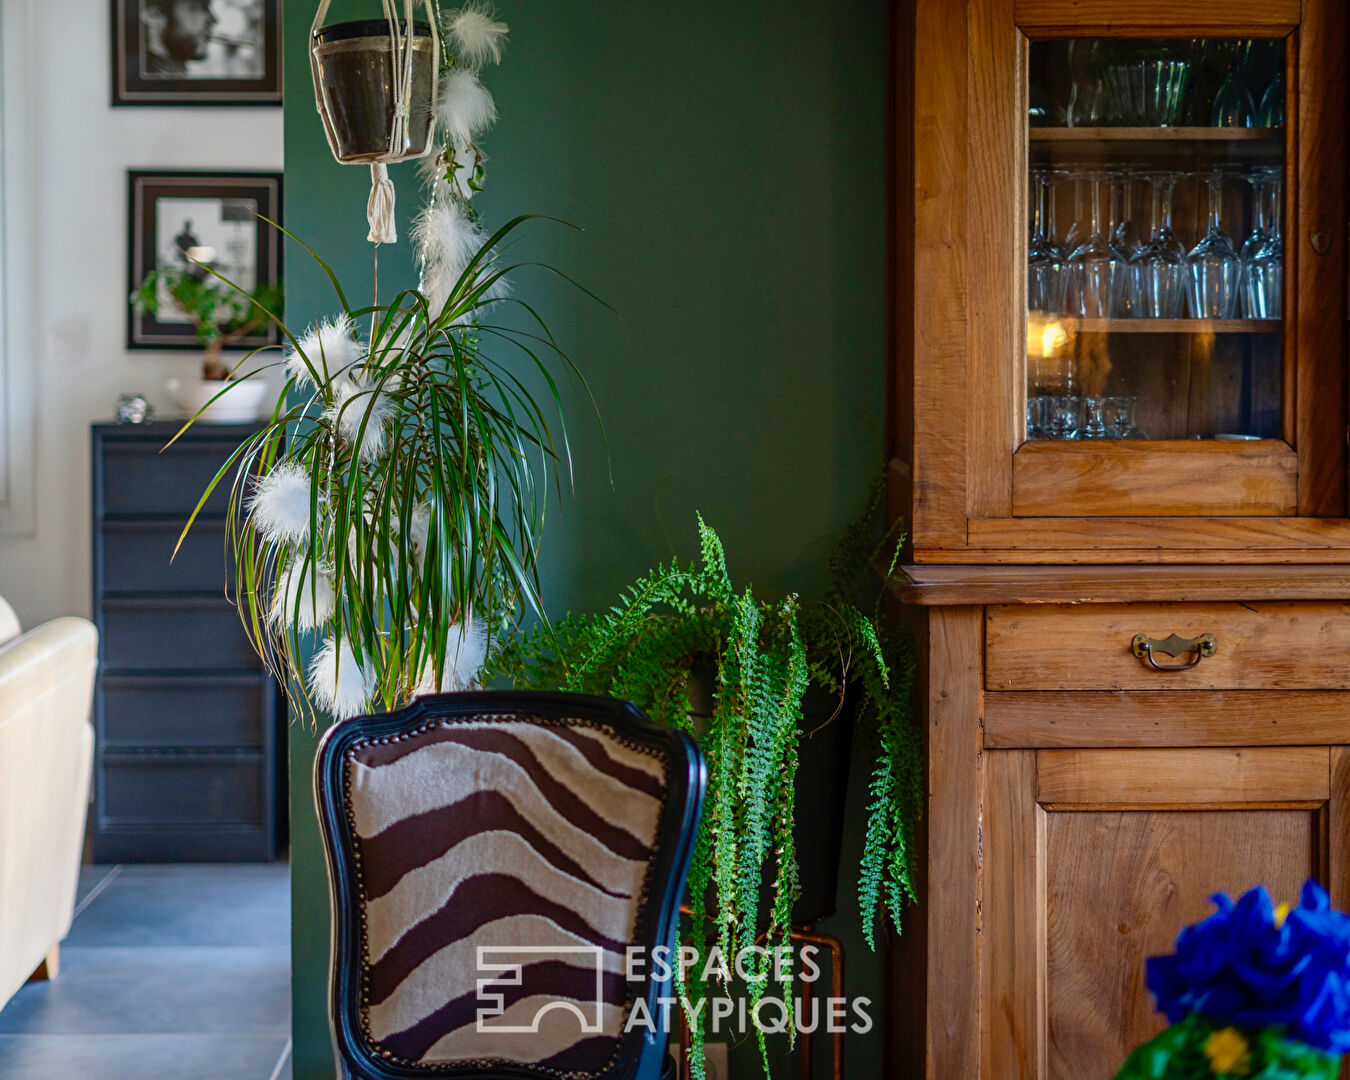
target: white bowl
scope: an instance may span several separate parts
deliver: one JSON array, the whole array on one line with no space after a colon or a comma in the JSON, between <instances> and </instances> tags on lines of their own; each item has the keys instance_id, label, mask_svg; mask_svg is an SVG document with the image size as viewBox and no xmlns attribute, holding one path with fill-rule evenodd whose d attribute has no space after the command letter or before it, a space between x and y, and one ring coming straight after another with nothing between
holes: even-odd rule
<instances>
[{"instance_id":1,"label":"white bowl","mask_svg":"<svg viewBox=\"0 0 1350 1080\"><path fill-rule=\"evenodd\" d=\"M184 418L192 417L226 387L228 387L219 399L211 403L197 419L202 422L219 423L244 423L258 419L269 388L267 382L260 378L229 382L202 379L170 378L165 383L166 392Z\"/></svg>"}]
</instances>

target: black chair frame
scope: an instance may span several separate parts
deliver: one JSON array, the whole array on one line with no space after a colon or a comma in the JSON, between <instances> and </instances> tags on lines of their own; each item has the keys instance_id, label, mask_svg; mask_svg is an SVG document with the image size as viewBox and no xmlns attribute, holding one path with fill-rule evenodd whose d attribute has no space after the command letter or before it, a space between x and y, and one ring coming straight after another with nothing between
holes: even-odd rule
<instances>
[{"instance_id":1,"label":"black chair frame","mask_svg":"<svg viewBox=\"0 0 1350 1080\"><path fill-rule=\"evenodd\" d=\"M431 727L501 715L557 720L574 718L607 725L618 738L659 751L669 763L666 803L659 826L655 857L649 868L647 902L640 913L633 944L650 952L658 946L675 949L680 905L700 823L706 779L705 759L695 743L682 733L649 721L632 703L586 695L562 693L487 691L425 696L392 713L358 717L336 724L324 736L315 759L314 792L328 868L332 917L329 996L330 1024L339 1076L353 1080L424 1080L431 1075L477 1080L558 1080L565 1074L539 1066L458 1064L413 1066L385 1057L366 1040L360 1028L360 960L362 948L357 875L354 860L356 840L345 806L345 764L349 751L374 739L411 733ZM654 1080L667 1074L667 1031L652 1032L640 1025L621 1034L619 1052L597 1080ZM664 1015L658 1000L673 997L671 975L663 979L648 978L644 997L649 1014L659 1024ZM678 1007L666 1010L671 1024L677 1023Z\"/></svg>"}]
</instances>

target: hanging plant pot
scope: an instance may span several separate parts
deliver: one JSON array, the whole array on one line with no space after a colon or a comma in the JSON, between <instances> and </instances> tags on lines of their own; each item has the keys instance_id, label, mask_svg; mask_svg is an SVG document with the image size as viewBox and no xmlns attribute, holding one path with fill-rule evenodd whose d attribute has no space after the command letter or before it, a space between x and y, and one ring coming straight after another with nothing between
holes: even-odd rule
<instances>
[{"instance_id":1,"label":"hanging plant pot","mask_svg":"<svg viewBox=\"0 0 1350 1080\"><path fill-rule=\"evenodd\" d=\"M424 156L432 145L439 48L430 23L414 22L412 36L406 36L406 22L397 21L398 36L391 35L388 19L369 19L332 24L313 31L312 51L316 92L330 148L338 161L345 164L390 163Z\"/></svg>"},{"instance_id":2,"label":"hanging plant pot","mask_svg":"<svg viewBox=\"0 0 1350 1080\"><path fill-rule=\"evenodd\" d=\"M320 0L311 30L310 61L316 103L332 153L341 164L369 165L373 185L367 207L368 239L375 244L395 242L397 236L394 219L395 192L386 165L423 156L432 148L442 45L435 17L436 0L402 0L403 18L397 18L397 0L382 0L384 18L323 25L332 0ZM426 10L427 22L415 22L413 16L418 1Z\"/></svg>"}]
</instances>

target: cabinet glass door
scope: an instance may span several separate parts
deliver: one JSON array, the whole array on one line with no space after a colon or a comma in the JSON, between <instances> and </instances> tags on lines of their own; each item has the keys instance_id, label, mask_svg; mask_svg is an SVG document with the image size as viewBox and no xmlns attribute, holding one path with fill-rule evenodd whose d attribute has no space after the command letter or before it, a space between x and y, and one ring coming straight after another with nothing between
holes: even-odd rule
<instances>
[{"instance_id":1,"label":"cabinet glass door","mask_svg":"<svg viewBox=\"0 0 1350 1080\"><path fill-rule=\"evenodd\" d=\"M1027 441L1109 440L1220 440L1240 442L1290 438L1292 421L1286 377L1284 269L1286 41L1279 39L1148 40L1081 38L1032 41L1029 48L1027 262Z\"/></svg>"}]
</instances>

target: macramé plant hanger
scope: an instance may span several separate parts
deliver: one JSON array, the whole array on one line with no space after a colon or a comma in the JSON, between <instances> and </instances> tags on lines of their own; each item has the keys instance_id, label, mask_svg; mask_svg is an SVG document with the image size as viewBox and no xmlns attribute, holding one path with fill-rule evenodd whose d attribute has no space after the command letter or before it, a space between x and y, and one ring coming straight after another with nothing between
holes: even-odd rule
<instances>
[{"instance_id":1,"label":"macram\u00e9 plant hanger","mask_svg":"<svg viewBox=\"0 0 1350 1080\"><path fill-rule=\"evenodd\" d=\"M397 17L398 0L382 0L383 18L323 25L332 0L320 0L311 30L310 57L316 103L332 153L339 163L370 165L373 185L368 205L369 241L377 245L397 240L394 216L395 192L387 170L389 164L423 157L435 147L434 131L441 56L441 41L433 0L421 0L427 20L415 22L413 16L419 0L403 0L401 18Z\"/></svg>"}]
</instances>

